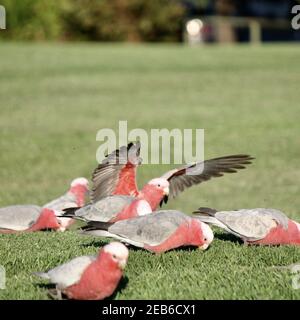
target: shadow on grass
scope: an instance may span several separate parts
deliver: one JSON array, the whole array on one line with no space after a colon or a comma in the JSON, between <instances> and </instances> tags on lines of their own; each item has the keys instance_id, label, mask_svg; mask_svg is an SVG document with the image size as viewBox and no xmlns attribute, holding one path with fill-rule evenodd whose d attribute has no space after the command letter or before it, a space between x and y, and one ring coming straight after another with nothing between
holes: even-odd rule
<instances>
[{"instance_id":1,"label":"shadow on grass","mask_svg":"<svg viewBox=\"0 0 300 320\"><path fill-rule=\"evenodd\" d=\"M81 247L89 247L93 246L99 248L104 246L110 242L111 241L107 241L103 240L104 241L92 241L88 243L80 244Z\"/></svg>"},{"instance_id":2,"label":"shadow on grass","mask_svg":"<svg viewBox=\"0 0 300 320\"><path fill-rule=\"evenodd\" d=\"M231 234L227 233L218 233L220 234L215 234L215 238L223 241L228 241L241 244L245 243L243 241L243 240Z\"/></svg>"},{"instance_id":3,"label":"shadow on grass","mask_svg":"<svg viewBox=\"0 0 300 320\"><path fill-rule=\"evenodd\" d=\"M88 247L93 246L98 248L101 247L102 247L110 242L114 241L118 241L116 240L111 240L113 241L106 240L108 241L91 241L90 243L82 244L79 246ZM137 247L134 246L126 243L123 243L126 247L130 248L131 251L138 251L142 250L145 251L145 249Z\"/></svg>"},{"instance_id":4,"label":"shadow on grass","mask_svg":"<svg viewBox=\"0 0 300 320\"><path fill-rule=\"evenodd\" d=\"M119 283L117 287L112 295L104 299L105 300L115 300L117 294L124 289L125 289L129 281L128 277L126 276L124 276Z\"/></svg>"},{"instance_id":5,"label":"shadow on grass","mask_svg":"<svg viewBox=\"0 0 300 320\"><path fill-rule=\"evenodd\" d=\"M160 253L157 253L157 255L172 251L194 251L199 250L199 248L195 246L183 246L176 248L168 250L168 251ZM150 253L155 254L155 252L152 252L140 247L136 247L136 246L125 243L123 243L130 251L137 252L146 252ZM87 244L81 244L81 246L88 247L93 246L98 248L103 246L110 242L109 241L105 242L101 241L93 241ZM206 251L210 249L210 246L205 250Z\"/></svg>"},{"instance_id":6,"label":"shadow on grass","mask_svg":"<svg viewBox=\"0 0 300 320\"><path fill-rule=\"evenodd\" d=\"M40 287L38 288L47 289L51 289L55 288L55 285L50 283L37 283L36 286Z\"/></svg>"},{"instance_id":7,"label":"shadow on grass","mask_svg":"<svg viewBox=\"0 0 300 320\"><path fill-rule=\"evenodd\" d=\"M112 295L104 299L105 300L115 300L117 294L121 291L125 289L129 281L128 277L127 276L123 276L117 287ZM50 299L55 300L57 299L55 297L57 294L54 284L37 283L36 286L37 286L42 289L44 289L48 291L47 294ZM60 300L74 300L72 299L68 299L66 295L62 294L62 299Z\"/></svg>"}]
</instances>

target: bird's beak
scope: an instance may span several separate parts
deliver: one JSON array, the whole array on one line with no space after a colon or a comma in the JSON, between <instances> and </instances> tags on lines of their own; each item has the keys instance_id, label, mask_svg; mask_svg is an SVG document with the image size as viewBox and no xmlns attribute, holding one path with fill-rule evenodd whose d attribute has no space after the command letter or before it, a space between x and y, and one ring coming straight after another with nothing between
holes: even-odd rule
<instances>
[{"instance_id":1,"label":"bird's beak","mask_svg":"<svg viewBox=\"0 0 300 320\"><path fill-rule=\"evenodd\" d=\"M163 190L163 194L164 196L160 203L160 206L161 208L164 202L166 204L168 202L169 188L170 187L165 187Z\"/></svg>"},{"instance_id":2,"label":"bird's beak","mask_svg":"<svg viewBox=\"0 0 300 320\"><path fill-rule=\"evenodd\" d=\"M163 194L166 196L170 195L169 194L169 187L165 187L163 190Z\"/></svg>"},{"instance_id":3,"label":"bird's beak","mask_svg":"<svg viewBox=\"0 0 300 320\"><path fill-rule=\"evenodd\" d=\"M60 217L64 214L64 211L54 210L53 211L55 215L55 216Z\"/></svg>"},{"instance_id":4,"label":"bird's beak","mask_svg":"<svg viewBox=\"0 0 300 320\"><path fill-rule=\"evenodd\" d=\"M124 270L127 262L126 259L123 259L119 261L119 266L121 270Z\"/></svg>"},{"instance_id":5,"label":"bird's beak","mask_svg":"<svg viewBox=\"0 0 300 320\"><path fill-rule=\"evenodd\" d=\"M204 251L205 250L208 248L209 244L206 243L201 246L199 246L199 249Z\"/></svg>"}]
</instances>

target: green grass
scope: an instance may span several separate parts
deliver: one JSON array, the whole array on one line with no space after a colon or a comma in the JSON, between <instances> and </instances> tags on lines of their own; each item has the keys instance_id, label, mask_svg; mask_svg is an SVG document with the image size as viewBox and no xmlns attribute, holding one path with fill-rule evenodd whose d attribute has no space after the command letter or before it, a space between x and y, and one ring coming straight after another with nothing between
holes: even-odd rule
<instances>
[{"instance_id":1,"label":"green grass","mask_svg":"<svg viewBox=\"0 0 300 320\"><path fill-rule=\"evenodd\" d=\"M119 120L128 120L129 129L143 128L148 131L152 128L205 128L205 158L236 153L249 153L257 158L252 166L240 173L213 180L187 191L176 200L169 203L168 208L177 208L187 213L202 205L223 209L269 207L281 209L291 217L300 220L299 182L300 178L299 97L300 47L287 45L191 48L179 46L131 46L87 44L14 44L0 43L0 206L25 203L43 204L65 191L70 180L77 176L89 176L96 165L95 155L99 142L95 141L96 132L103 127L117 129ZM174 250L162 255L154 255L145 251L131 249L124 280L114 298L121 299L300 299L300 291L292 288L292 274L269 267L294 263L300 261L300 249L295 247L245 247L238 242L225 239L219 236L205 253L195 250ZM5 266L7 274L7 289L0 291L0 299L47 299L46 288L30 273L53 267L78 255L96 253L103 243L98 238L78 236L73 230L62 234L55 232L0 236L0 264ZM139 172L139 185L166 171L171 166L161 165L145 165Z\"/></svg>"}]
</instances>

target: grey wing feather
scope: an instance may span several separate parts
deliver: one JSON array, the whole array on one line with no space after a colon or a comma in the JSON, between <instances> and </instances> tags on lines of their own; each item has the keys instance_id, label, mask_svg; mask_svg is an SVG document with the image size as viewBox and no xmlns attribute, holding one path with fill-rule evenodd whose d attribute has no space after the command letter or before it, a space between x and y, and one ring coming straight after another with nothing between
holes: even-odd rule
<instances>
[{"instance_id":1,"label":"grey wing feather","mask_svg":"<svg viewBox=\"0 0 300 320\"><path fill-rule=\"evenodd\" d=\"M112 195L117 185L119 178L120 173L125 167L128 162L136 166L140 165L142 161L140 157L140 143L139 141L135 143L129 143L128 146L122 146L120 149L116 150L107 156L98 167L94 170L92 178L93 184L93 188L90 195L92 202L94 202L102 198Z\"/></svg>"},{"instance_id":2,"label":"grey wing feather","mask_svg":"<svg viewBox=\"0 0 300 320\"><path fill-rule=\"evenodd\" d=\"M39 216L41 212L42 208L38 206L34 205L16 205L0 208L0 229L8 229L20 231L25 230L35 223Z\"/></svg>"},{"instance_id":3,"label":"grey wing feather","mask_svg":"<svg viewBox=\"0 0 300 320\"><path fill-rule=\"evenodd\" d=\"M170 197L172 198L176 197L179 193L192 186L203 182L209 180L214 177L221 177L225 173L233 173L237 172L237 170L246 168L244 167L251 163L252 157L248 155L233 155L207 160L190 165L186 165L180 168L169 171L162 176L164 178L169 180L170 186Z\"/></svg>"},{"instance_id":4,"label":"grey wing feather","mask_svg":"<svg viewBox=\"0 0 300 320\"><path fill-rule=\"evenodd\" d=\"M108 228L108 232L112 234L117 235L125 241L129 240L143 244L152 245L150 246L158 245L165 241L169 237L173 234L182 223L189 223L190 219L187 215L178 211L174 210L163 210L153 213L150 215L138 217L133 219L118 221Z\"/></svg>"},{"instance_id":5,"label":"grey wing feather","mask_svg":"<svg viewBox=\"0 0 300 320\"><path fill-rule=\"evenodd\" d=\"M116 234L114 234L104 230L95 229L93 230L85 230L80 233L80 234L85 235L95 236L99 237L103 237L112 238L128 244L130 244L137 247L143 247L144 245L144 243L132 240L127 238L123 238L123 237Z\"/></svg>"},{"instance_id":6,"label":"grey wing feather","mask_svg":"<svg viewBox=\"0 0 300 320\"><path fill-rule=\"evenodd\" d=\"M66 209L66 208L77 207L77 204L76 197L73 193L67 192L67 193L58 198L51 201L47 203L42 207L60 211Z\"/></svg>"},{"instance_id":7,"label":"grey wing feather","mask_svg":"<svg viewBox=\"0 0 300 320\"><path fill-rule=\"evenodd\" d=\"M129 196L109 196L89 205L83 207L75 211L75 216L83 219L87 221L94 221L107 222L117 216L117 214L121 212L124 208L134 201L134 198Z\"/></svg>"},{"instance_id":8,"label":"grey wing feather","mask_svg":"<svg viewBox=\"0 0 300 320\"><path fill-rule=\"evenodd\" d=\"M63 289L76 283L80 280L81 276L86 268L94 261L96 260L96 256L82 256L71 260L71 261L65 263L54 268L43 274L42 272L42 277L50 280L50 282L56 284L59 289ZM44 275L47 274L47 276Z\"/></svg>"},{"instance_id":9,"label":"grey wing feather","mask_svg":"<svg viewBox=\"0 0 300 320\"><path fill-rule=\"evenodd\" d=\"M268 234L271 229L275 227L279 224L286 228L288 223L288 219L283 213L278 210L272 209L257 208L255 209L243 209L235 211L220 211L215 214L215 218L217 219L225 225L232 231L244 238L251 241L259 240L263 238Z\"/></svg>"}]
</instances>

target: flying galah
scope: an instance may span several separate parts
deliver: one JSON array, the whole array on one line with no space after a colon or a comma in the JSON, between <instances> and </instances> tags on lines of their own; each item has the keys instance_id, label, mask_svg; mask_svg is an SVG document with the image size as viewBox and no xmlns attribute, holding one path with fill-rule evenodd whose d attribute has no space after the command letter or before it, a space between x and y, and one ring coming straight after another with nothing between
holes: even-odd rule
<instances>
[{"instance_id":1,"label":"flying galah","mask_svg":"<svg viewBox=\"0 0 300 320\"><path fill-rule=\"evenodd\" d=\"M120 221L113 223L89 222L87 226L83 228L82 234L109 237L114 238L126 243L143 248L151 252L160 253L183 246L196 246L204 250L209 246L213 239L213 233L210 227L206 224L197 219L192 218L179 211L173 210L161 210L145 216Z\"/></svg>"},{"instance_id":2,"label":"flying galah","mask_svg":"<svg viewBox=\"0 0 300 320\"><path fill-rule=\"evenodd\" d=\"M128 257L128 249L122 244L118 242L112 242L103 247L97 256L80 256L64 264L58 266L46 272L39 272L34 274L47 280L56 285L57 298L61 299L63 294L67 296L69 299L84 300L99 300L110 296L115 290L123 274L123 270L126 265Z\"/></svg>"},{"instance_id":3,"label":"flying galah","mask_svg":"<svg viewBox=\"0 0 300 320\"><path fill-rule=\"evenodd\" d=\"M106 197L94 203L89 204L81 208L70 208L63 210L65 212L59 217L67 217L86 221L115 222L121 220L127 219L148 214L152 212L151 208L147 201L137 198L132 197L130 196L117 195Z\"/></svg>"},{"instance_id":4,"label":"flying galah","mask_svg":"<svg viewBox=\"0 0 300 320\"><path fill-rule=\"evenodd\" d=\"M208 208L200 208L194 212L201 221L213 225L217 226L242 239L245 244L276 245L300 245L300 224L290 219L281 211L274 209L257 208L255 209L244 209L233 211L218 211Z\"/></svg>"},{"instance_id":5,"label":"flying galah","mask_svg":"<svg viewBox=\"0 0 300 320\"><path fill-rule=\"evenodd\" d=\"M136 182L136 172L137 166L141 164L142 160L140 157L140 142L129 143L127 147L122 147L107 156L103 161L94 171L92 179L93 181L93 188L91 192L91 197L92 201L96 201L110 195L127 195L142 198L148 202L153 212L164 202L168 201L168 192L172 199L187 188L203 182L215 177L223 176L224 173L234 173L240 169L244 169L246 165L251 163L252 157L248 155L239 154L216 158L184 166L167 172L159 178L151 179L139 192Z\"/></svg>"},{"instance_id":6,"label":"flying galah","mask_svg":"<svg viewBox=\"0 0 300 320\"><path fill-rule=\"evenodd\" d=\"M45 208L52 209L60 211L72 207L82 207L85 203L85 197L89 191L89 181L85 178L81 177L75 179L71 182L69 190L65 194L58 198L48 203L43 206ZM61 227L66 229L75 221L70 218L64 218L60 217Z\"/></svg>"},{"instance_id":7,"label":"flying galah","mask_svg":"<svg viewBox=\"0 0 300 320\"><path fill-rule=\"evenodd\" d=\"M61 228L60 222L57 216L60 212L51 209L43 208L33 205L16 205L0 208L0 233L9 233L30 232L37 231L45 229L49 229L60 230Z\"/></svg>"}]
</instances>

